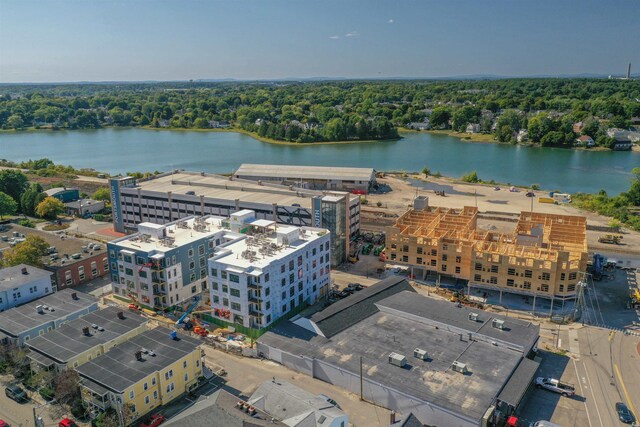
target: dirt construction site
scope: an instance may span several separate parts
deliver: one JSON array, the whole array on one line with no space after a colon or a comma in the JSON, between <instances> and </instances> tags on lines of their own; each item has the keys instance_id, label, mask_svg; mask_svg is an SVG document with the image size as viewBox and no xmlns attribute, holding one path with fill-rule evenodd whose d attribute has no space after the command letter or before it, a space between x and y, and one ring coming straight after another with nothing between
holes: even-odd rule
<instances>
[{"instance_id":1,"label":"dirt construction site","mask_svg":"<svg viewBox=\"0 0 640 427\"><path fill-rule=\"evenodd\" d=\"M478 226L483 229L504 232L512 232L519 214L523 211L585 216L587 220L587 240L590 254L596 252L631 263L640 263L640 233L625 229L615 232L623 237L618 244L603 243L598 241L615 231L609 228L610 218L575 208L571 203L543 203L549 196L549 191L534 191L523 189L485 184L469 184L450 179L429 177L425 179L424 175L412 174L406 175L387 174L376 179L381 187L391 189L387 192L368 194L361 208L361 231L378 233L394 223L397 218L411 206L416 196L427 196L429 205L456 208L467 206L476 206L479 211ZM526 193L533 193L533 197L528 197Z\"/></svg>"}]
</instances>

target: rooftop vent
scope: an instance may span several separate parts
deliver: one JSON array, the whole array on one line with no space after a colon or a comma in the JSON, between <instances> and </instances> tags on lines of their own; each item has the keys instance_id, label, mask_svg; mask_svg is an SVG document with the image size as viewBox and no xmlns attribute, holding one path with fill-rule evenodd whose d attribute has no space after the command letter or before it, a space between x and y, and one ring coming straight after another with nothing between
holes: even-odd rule
<instances>
[{"instance_id":1,"label":"rooftop vent","mask_svg":"<svg viewBox=\"0 0 640 427\"><path fill-rule=\"evenodd\" d=\"M142 352L141 351L137 351L136 350L135 355L137 361L141 361L143 360L142 356Z\"/></svg>"},{"instance_id":2,"label":"rooftop vent","mask_svg":"<svg viewBox=\"0 0 640 427\"><path fill-rule=\"evenodd\" d=\"M27 270L27 267L23 267L21 270L21 271L23 275L27 275L29 274Z\"/></svg>"},{"instance_id":3,"label":"rooftop vent","mask_svg":"<svg viewBox=\"0 0 640 427\"><path fill-rule=\"evenodd\" d=\"M90 332L90 328L86 326L82 328L82 331L85 336L89 336L91 335Z\"/></svg>"},{"instance_id":4,"label":"rooftop vent","mask_svg":"<svg viewBox=\"0 0 640 427\"><path fill-rule=\"evenodd\" d=\"M472 313L469 313L468 317L470 321L477 322L479 321L479 314L474 312L470 312Z\"/></svg>"},{"instance_id":5,"label":"rooftop vent","mask_svg":"<svg viewBox=\"0 0 640 427\"><path fill-rule=\"evenodd\" d=\"M388 359L390 364L392 364L399 367L403 367L406 365L407 361L406 362L406 357L400 354L393 352L391 354L390 352Z\"/></svg>"},{"instance_id":6,"label":"rooftop vent","mask_svg":"<svg viewBox=\"0 0 640 427\"><path fill-rule=\"evenodd\" d=\"M493 319L492 323L492 327L493 327L497 329L503 330L505 329L505 325L504 320L497 319Z\"/></svg>"},{"instance_id":7,"label":"rooftop vent","mask_svg":"<svg viewBox=\"0 0 640 427\"><path fill-rule=\"evenodd\" d=\"M416 358L424 361L428 359L429 358L428 355L427 351L419 348L415 348L414 351L414 357Z\"/></svg>"},{"instance_id":8,"label":"rooftop vent","mask_svg":"<svg viewBox=\"0 0 640 427\"><path fill-rule=\"evenodd\" d=\"M71 293L71 298L74 300L78 300L78 296L76 292L72 292L74 293Z\"/></svg>"},{"instance_id":9,"label":"rooftop vent","mask_svg":"<svg viewBox=\"0 0 640 427\"><path fill-rule=\"evenodd\" d=\"M452 370L460 373L465 374L469 372L467 368L466 364L456 361L454 361L451 367Z\"/></svg>"},{"instance_id":10,"label":"rooftop vent","mask_svg":"<svg viewBox=\"0 0 640 427\"><path fill-rule=\"evenodd\" d=\"M44 312L43 306L41 305L37 305L36 308L37 313L39 314L43 314Z\"/></svg>"},{"instance_id":11,"label":"rooftop vent","mask_svg":"<svg viewBox=\"0 0 640 427\"><path fill-rule=\"evenodd\" d=\"M117 317L122 320L124 320L125 319L124 312L121 311L117 313Z\"/></svg>"}]
</instances>

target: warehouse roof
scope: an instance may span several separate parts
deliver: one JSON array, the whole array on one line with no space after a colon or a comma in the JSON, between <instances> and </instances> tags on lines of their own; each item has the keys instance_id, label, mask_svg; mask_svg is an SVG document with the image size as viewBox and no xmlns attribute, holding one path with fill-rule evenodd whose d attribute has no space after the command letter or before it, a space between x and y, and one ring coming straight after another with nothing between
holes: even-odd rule
<instances>
[{"instance_id":1,"label":"warehouse roof","mask_svg":"<svg viewBox=\"0 0 640 427\"><path fill-rule=\"evenodd\" d=\"M350 193L317 191L266 183L259 183L255 181L239 179L212 174L188 172L183 171L172 174L163 175L147 180L137 181L136 186L144 192L156 192L165 193L171 191L173 198L187 199L190 197L197 201L201 195L209 199L232 200L248 203L290 206L298 205L307 209L311 208L312 198L318 196L322 196L330 194L346 195ZM360 197L352 194L351 199ZM121 190L126 191L127 187Z\"/></svg>"},{"instance_id":2,"label":"warehouse roof","mask_svg":"<svg viewBox=\"0 0 640 427\"><path fill-rule=\"evenodd\" d=\"M516 370L499 395L498 399L509 404L514 407L517 407L527 391L539 367L540 363L534 360L524 358Z\"/></svg>"},{"instance_id":3,"label":"warehouse roof","mask_svg":"<svg viewBox=\"0 0 640 427\"><path fill-rule=\"evenodd\" d=\"M96 298L91 295L69 289L65 289L15 308L0 313L0 331L4 332L9 335L15 337L25 332L44 324L66 318L69 315L89 308L93 306L97 307ZM38 313L36 307L40 305L46 306L42 313ZM76 299L72 298L75 293Z\"/></svg>"},{"instance_id":4,"label":"warehouse roof","mask_svg":"<svg viewBox=\"0 0 640 427\"><path fill-rule=\"evenodd\" d=\"M458 332L463 325L446 327L447 318L446 313L459 311L456 305L446 301L438 301L412 292L404 291L377 302L378 311L335 335L329 339L313 333L291 322L286 322L259 338L259 345L267 346L261 350L268 356L269 348L275 348L290 354L315 359L357 376L360 371L359 356L362 356L364 377L417 399L463 415L472 420L480 420L509 379L523 357L523 352L511 345L497 345L476 335L471 338L466 334ZM407 357L407 365L404 369L390 364L388 358L391 351ZM451 367L454 361L465 364L470 372L466 375L452 371ZM528 330L522 325L507 332L507 337L522 333L529 334ZM425 350L429 356L427 360L412 357L416 348ZM507 341L518 341L520 337L502 338ZM453 315L450 320L456 324L459 320ZM431 316L443 322L430 321ZM531 326L531 331L536 334L538 329Z\"/></svg>"},{"instance_id":5,"label":"warehouse roof","mask_svg":"<svg viewBox=\"0 0 640 427\"><path fill-rule=\"evenodd\" d=\"M56 187L44 191L44 193L48 196L54 196L57 194L67 191L79 191L78 188L77 188Z\"/></svg>"},{"instance_id":6,"label":"warehouse roof","mask_svg":"<svg viewBox=\"0 0 640 427\"><path fill-rule=\"evenodd\" d=\"M403 277L397 276L391 276L383 280L333 304L327 308L321 311L316 313L311 317L311 321L315 323L325 337L330 337L371 315L378 311L375 303L391 295L405 290L414 292L411 286Z\"/></svg>"},{"instance_id":7,"label":"warehouse roof","mask_svg":"<svg viewBox=\"0 0 640 427\"><path fill-rule=\"evenodd\" d=\"M282 178L292 180L308 179L325 180L362 181L368 182L374 178L375 174L374 169L370 168L336 167L313 166L291 165L244 164L243 164L235 171L234 175L238 177L267 178Z\"/></svg>"},{"instance_id":8,"label":"warehouse roof","mask_svg":"<svg viewBox=\"0 0 640 427\"><path fill-rule=\"evenodd\" d=\"M24 264L18 264L20 265L0 269L0 291L5 290L10 290L46 277L49 278L54 274L51 272Z\"/></svg>"},{"instance_id":9,"label":"warehouse roof","mask_svg":"<svg viewBox=\"0 0 640 427\"><path fill-rule=\"evenodd\" d=\"M114 340L147 322L146 318L128 312L123 312L121 308L113 307L109 307L90 313L61 327L29 341L27 345L33 350L59 363L64 363L90 349ZM89 334L82 333L85 327L89 328ZM122 319L118 316L122 312Z\"/></svg>"},{"instance_id":10,"label":"warehouse roof","mask_svg":"<svg viewBox=\"0 0 640 427\"><path fill-rule=\"evenodd\" d=\"M171 330L161 327L144 332L113 348L104 354L80 366L76 369L81 376L102 386L117 392L122 392L130 386L151 374L164 369L198 348L201 342L190 337L181 335L175 339L171 339ZM149 354L142 354L142 360L136 360L135 352L147 349Z\"/></svg>"}]
</instances>

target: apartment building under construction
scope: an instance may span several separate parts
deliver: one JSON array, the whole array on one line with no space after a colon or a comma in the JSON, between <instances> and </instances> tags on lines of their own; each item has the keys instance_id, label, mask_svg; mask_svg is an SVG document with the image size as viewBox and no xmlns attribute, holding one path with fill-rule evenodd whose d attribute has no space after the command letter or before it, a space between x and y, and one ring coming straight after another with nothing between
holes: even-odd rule
<instances>
[{"instance_id":1,"label":"apartment building under construction","mask_svg":"<svg viewBox=\"0 0 640 427\"><path fill-rule=\"evenodd\" d=\"M469 287L484 288L562 300L576 298L577 285L586 269L588 256L586 238L586 221L585 217L527 212L522 212L512 233L502 233L477 229L478 210L474 206L457 209L427 206L424 201L402 215L393 226L387 228L387 252L390 262L410 266L412 276L419 280L439 279L444 276L460 279L467 282Z\"/></svg>"}]
</instances>

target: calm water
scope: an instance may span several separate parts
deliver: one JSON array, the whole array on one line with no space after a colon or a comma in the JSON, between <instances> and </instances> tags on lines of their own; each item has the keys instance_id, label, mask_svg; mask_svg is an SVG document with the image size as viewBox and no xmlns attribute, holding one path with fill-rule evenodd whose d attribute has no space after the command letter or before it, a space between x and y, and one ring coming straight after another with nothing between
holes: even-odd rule
<instances>
[{"instance_id":1,"label":"calm water","mask_svg":"<svg viewBox=\"0 0 640 427\"><path fill-rule=\"evenodd\" d=\"M593 152L543 148L530 148L507 145L468 143L452 137L419 133L409 133L400 141L334 145L312 145L290 146L264 143L242 134L222 132L209 132L157 131L133 128L78 131L0 133L0 158L21 161L46 157L55 162L80 168L86 167L113 174L137 171L165 171L173 168L220 173L230 173L242 163L261 163L371 167L377 170L396 170L419 171L425 166L446 176L457 177L475 169L481 179L522 185L539 184L544 188L569 192L596 192L602 189L614 194L629 188L632 167L640 167L640 152Z\"/></svg>"}]
</instances>

